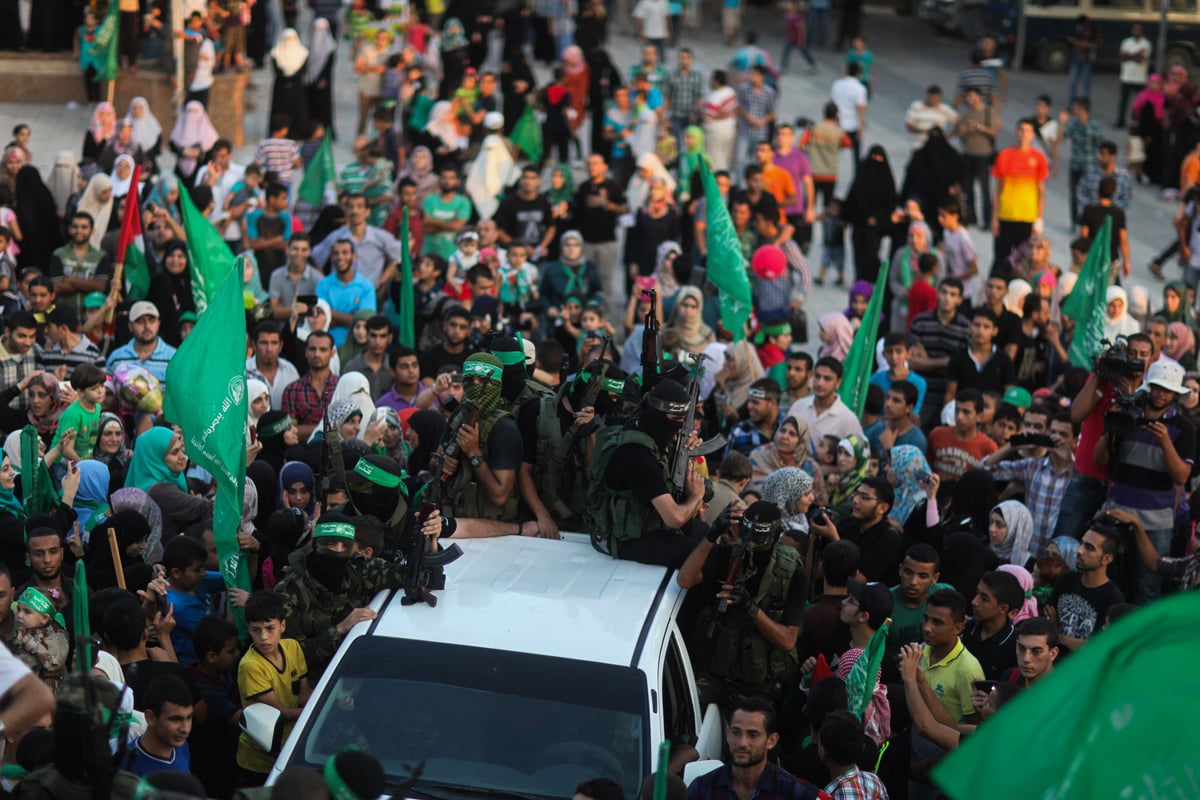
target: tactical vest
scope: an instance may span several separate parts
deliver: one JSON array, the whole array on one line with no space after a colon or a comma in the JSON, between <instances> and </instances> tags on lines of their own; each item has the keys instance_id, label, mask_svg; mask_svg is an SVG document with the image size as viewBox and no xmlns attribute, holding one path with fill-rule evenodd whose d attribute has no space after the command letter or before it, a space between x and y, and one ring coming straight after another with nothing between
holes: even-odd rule
<instances>
[{"instance_id":1,"label":"tactical vest","mask_svg":"<svg viewBox=\"0 0 1200 800\"><path fill-rule=\"evenodd\" d=\"M511 494L501 507L493 503L475 477L474 471L465 455L460 453L458 470L449 480L443 495L443 513L449 516L512 521L516 521L518 510L518 488L515 481ZM479 422L478 437L483 460L489 462L488 440L494 427L502 418L512 418L511 414L498 408Z\"/></svg>"},{"instance_id":2,"label":"tactical vest","mask_svg":"<svg viewBox=\"0 0 1200 800\"><path fill-rule=\"evenodd\" d=\"M586 476L581 445L586 437L579 436L578 427L575 423L564 434L558 416L558 407L561 401L561 395L540 396L537 428L536 461L534 465L534 478L539 497L557 520L562 521L581 514L586 507Z\"/></svg>"},{"instance_id":3,"label":"tactical vest","mask_svg":"<svg viewBox=\"0 0 1200 800\"><path fill-rule=\"evenodd\" d=\"M711 604L699 616L699 662L709 675L732 684L747 692L773 696L799 669L798 651L794 648L786 653L771 645L759 632L748 614L731 611L718 616L715 604ZM792 577L802 565L802 555L794 548L781 544L776 545L766 566L754 601L775 623L781 622ZM715 616L716 622L714 635L710 638L707 633Z\"/></svg>"},{"instance_id":4,"label":"tactical vest","mask_svg":"<svg viewBox=\"0 0 1200 800\"><path fill-rule=\"evenodd\" d=\"M594 546L607 545L607 552L617 558L620 541L631 541L648 534L669 530L654 506L643 502L630 490L617 491L609 488L606 475L609 463L616 450L626 444L633 444L650 449L661 469L663 478L669 485L671 480L671 468L667 452L661 452L652 437L635 427L608 426L599 433L588 488L588 525Z\"/></svg>"},{"instance_id":5,"label":"tactical vest","mask_svg":"<svg viewBox=\"0 0 1200 800\"><path fill-rule=\"evenodd\" d=\"M529 377L518 395L509 405L509 412L516 417L527 402L539 400L547 396L553 397L555 393L554 389Z\"/></svg>"}]
</instances>

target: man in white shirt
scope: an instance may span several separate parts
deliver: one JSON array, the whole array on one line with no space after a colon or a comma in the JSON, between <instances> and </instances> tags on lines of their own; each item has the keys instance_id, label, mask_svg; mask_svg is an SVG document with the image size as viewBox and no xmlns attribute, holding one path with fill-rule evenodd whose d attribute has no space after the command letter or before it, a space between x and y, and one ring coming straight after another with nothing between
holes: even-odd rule
<instances>
[{"instance_id":1,"label":"man in white shirt","mask_svg":"<svg viewBox=\"0 0 1200 800\"><path fill-rule=\"evenodd\" d=\"M862 425L853 411L837 396L843 375L842 362L829 356L819 359L812 373L812 394L793 403L785 415L800 419L807 423L812 441L817 443L827 434L841 439L853 434L863 437Z\"/></svg>"},{"instance_id":2,"label":"man in white shirt","mask_svg":"<svg viewBox=\"0 0 1200 800\"><path fill-rule=\"evenodd\" d=\"M939 86L932 85L927 88L924 99L911 102L906 114L905 121L906 128L912 136L912 149L917 150L925 144L930 130L934 127L938 127L948 134L952 131L957 121L958 115L954 109L942 101L942 93Z\"/></svg>"},{"instance_id":3,"label":"man in white shirt","mask_svg":"<svg viewBox=\"0 0 1200 800\"><path fill-rule=\"evenodd\" d=\"M232 144L230 140L222 138L215 142L210 153L210 160L196 172L195 186L207 185L212 189L214 205L208 219L222 232L223 239L228 242L242 242L242 230L240 220L232 220L226 225L221 225L229 216L229 212L225 210L225 202L237 184L244 179L246 168L232 161Z\"/></svg>"},{"instance_id":4,"label":"man in white shirt","mask_svg":"<svg viewBox=\"0 0 1200 800\"><path fill-rule=\"evenodd\" d=\"M860 160L861 135L866 123L868 98L866 88L859 79L860 65L856 63L847 63L844 68L845 74L833 83L831 89L831 98L838 109L839 123L844 133L851 139L853 151L855 170Z\"/></svg>"},{"instance_id":5,"label":"man in white shirt","mask_svg":"<svg viewBox=\"0 0 1200 800\"><path fill-rule=\"evenodd\" d=\"M660 63L665 61L665 48L670 35L670 8L668 0L638 0L632 15L635 21L639 40L644 44L654 45L658 51Z\"/></svg>"},{"instance_id":6,"label":"man in white shirt","mask_svg":"<svg viewBox=\"0 0 1200 800\"><path fill-rule=\"evenodd\" d=\"M1129 123L1126 114L1128 101L1144 88L1147 83L1152 44L1144 34L1144 27L1140 24L1133 24L1130 36L1122 41L1119 49L1120 67L1120 95L1117 118L1113 127L1124 128Z\"/></svg>"}]
</instances>

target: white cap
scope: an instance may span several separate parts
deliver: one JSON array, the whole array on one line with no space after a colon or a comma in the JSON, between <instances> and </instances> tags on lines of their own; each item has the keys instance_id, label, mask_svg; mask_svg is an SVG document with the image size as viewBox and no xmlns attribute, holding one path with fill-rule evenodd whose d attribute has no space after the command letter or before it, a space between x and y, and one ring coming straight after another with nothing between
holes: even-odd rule
<instances>
[{"instance_id":1,"label":"white cap","mask_svg":"<svg viewBox=\"0 0 1200 800\"><path fill-rule=\"evenodd\" d=\"M135 321L145 316L160 317L159 311L154 303L147 301L138 301L133 304L129 313L129 320Z\"/></svg>"},{"instance_id":2,"label":"white cap","mask_svg":"<svg viewBox=\"0 0 1200 800\"><path fill-rule=\"evenodd\" d=\"M505 120L503 114L497 111L493 111L486 114L483 121L484 128L490 130L495 130L503 128Z\"/></svg>"}]
</instances>

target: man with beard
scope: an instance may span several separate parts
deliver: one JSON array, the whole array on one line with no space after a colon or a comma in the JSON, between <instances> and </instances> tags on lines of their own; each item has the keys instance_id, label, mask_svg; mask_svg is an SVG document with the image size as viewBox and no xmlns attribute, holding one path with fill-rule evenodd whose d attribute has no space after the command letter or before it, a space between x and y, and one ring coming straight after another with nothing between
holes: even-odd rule
<instances>
[{"instance_id":1,"label":"man with beard","mask_svg":"<svg viewBox=\"0 0 1200 800\"><path fill-rule=\"evenodd\" d=\"M359 622L374 619L376 614L368 605L378 591L401 588L405 583L406 566L378 558L356 558L355 527L350 517L342 512L330 511L323 514L313 531L313 549L307 555L298 550L291 554L287 573L275 590L284 597L287 635L298 640L303 648L311 682L315 684L347 633ZM434 516L425 528L438 533L443 526L443 520Z\"/></svg>"},{"instance_id":2,"label":"man with beard","mask_svg":"<svg viewBox=\"0 0 1200 800\"><path fill-rule=\"evenodd\" d=\"M462 416L461 421L451 420L450 427L458 447L458 454L444 459L441 478L444 483L443 508L447 515L465 518L512 522L518 519L517 473L522 457L521 433L504 399L503 388L506 380L502 361L491 353L478 353L469 357L463 364L464 404L478 408L478 418L473 422Z\"/></svg>"},{"instance_id":3,"label":"man with beard","mask_svg":"<svg viewBox=\"0 0 1200 800\"><path fill-rule=\"evenodd\" d=\"M522 498L536 517L539 536L558 539L559 523L571 530L580 530L583 522L580 515L586 504L589 453L602 420L615 407L625 385L626 373L610 360L593 362L576 374L573 381L562 388L558 394L543 394L537 402L526 405L535 411L531 431L521 425L524 455L519 474L519 482ZM589 389L595 387L598 391L592 404L586 401Z\"/></svg>"},{"instance_id":4,"label":"man with beard","mask_svg":"<svg viewBox=\"0 0 1200 800\"><path fill-rule=\"evenodd\" d=\"M33 587L42 590L53 599L55 609L63 613L69 633L74 630L71 609L71 586L64 581L63 568L67 545L59 531L47 525L54 520L49 517L33 518L27 526L28 534L26 541L26 561L30 569L28 581L14 592L17 598L28 588ZM82 555L82 544L75 553L77 557Z\"/></svg>"},{"instance_id":5,"label":"man with beard","mask_svg":"<svg viewBox=\"0 0 1200 800\"><path fill-rule=\"evenodd\" d=\"M683 564L708 528L699 515L705 489L704 479L689 460L682 498L676 499L671 482L671 452L690 407L689 392L673 379L661 380L643 400L641 414L601 444L594 456L588 503L594 540L606 545L613 557L677 569Z\"/></svg>"},{"instance_id":6,"label":"man with beard","mask_svg":"<svg viewBox=\"0 0 1200 800\"><path fill-rule=\"evenodd\" d=\"M471 326L470 312L461 305L454 305L445 311L442 318L443 341L421 352L418 358L422 383L427 387L433 386L438 372L443 366L450 365L454 367L456 372L460 371L469 353L467 341Z\"/></svg>"},{"instance_id":7,"label":"man with beard","mask_svg":"<svg viewBox=\"0 0 1200 800\"><path fill-rule=\"evenodd\" d=\"M799 666L796 650L807 594L807 580L800 552L780 539L781 511L775 504L761 500L747 508L737 527L745 545L741 567L731 584L725 582L738 546L717 544L721 531L717 525L698 543L677 574L676 580L685 590L704 583L700 596L713 598L701 616L694 641L700 652L697 680L702 703L716 702L727 710L740 697L753 694L781 701L784 689L792 682Z\"/></svg>"},{"instance_id":8,"label":"man with beard","mask_svg":"<svg viewBox=\"0 0 1200 800\"><path fill-rule=\"evenodd\" d=\"M694 780L688 790L688 800L714 800L714 798L739 797L787 798L791 800L830 800L830 796L816 787L795 777L767 759L768 754L779 742L775 708L761 697L747 697L738 702L732 713L726 733L726 743L732 761Z\"/></svg>"},{"instance_id":9,"label":"man with beard","mask_svg":"<svg viewBox=\"0 0 1200 800\"><path fill-rule=\"evenodd\" d=\"M131 341L109 353L106 372L113 374L117 366L124 363L131 363L144 367L165 384L167 365L177 350L159 337L160 321L159 310L152 302L140 301L133 304L129 313L128 322L132 337Z\"/></svg>"}]
</instances>

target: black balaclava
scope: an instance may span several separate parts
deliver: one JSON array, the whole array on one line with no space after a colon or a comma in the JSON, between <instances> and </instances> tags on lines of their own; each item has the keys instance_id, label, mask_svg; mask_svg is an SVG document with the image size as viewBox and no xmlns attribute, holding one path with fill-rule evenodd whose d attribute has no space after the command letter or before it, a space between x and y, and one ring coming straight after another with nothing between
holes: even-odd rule
<instances>
[{"instance_id":1,"label":"black balaclava","mask_svg":"<svg viewBox=\"0 0 1200 800\"><path fill-rule=\"evenodd\" d=\"M506 401L511 402L516 399L524 388L527 378L524 348L515 337L503 336L493 340L490 347L491 353L499 359L503 367L501 395Z\"/></svg>"},{"instance_id":2,"label":"black balaclava","mask_svg":"<svg viewBox=\"0 0 1200 800\"><path fill-rule=\"evenodd\" d=\"M313 531L317 546L309 556L306 564L309 573L316 580L328 589L335 592L341 590L350 567L352 554L348 551L341 553L330 552L319 545L323 538L342 538L354 542L353 520L345 514L334 510L323 514Z\"/></svg>"},{"instance_id":3,"label":"black balaclava","mask_svg":"<svg viewBox=\"0 0 1200 800\"><path fill-rule=\"evenodd\" d=\"M682 427L682 422L677 422L668 418L668 414L680 415L686 414L690 406L690 397L687 390L680 384L672 380L661 380L644 399L639 426L661 447L667 447Z\"/></svg>"},{"instance_id":4,"label":"black balaclava","mask_svg":"<svg viewBox=\"0 0 1200 800\"><path fill-rule=\"evenodd\" d=\"M573 410L577 411L582 410L582 404L593 375L601 368L602 364L609 364L604 384L596 398L595 407L596 414L603 417L610 413L616 406L620 397L624 391L627 373L614 362L605 358L602 362L592 362L578 372L572 382L567 396Z\"/></svg>"}]
</instances>

